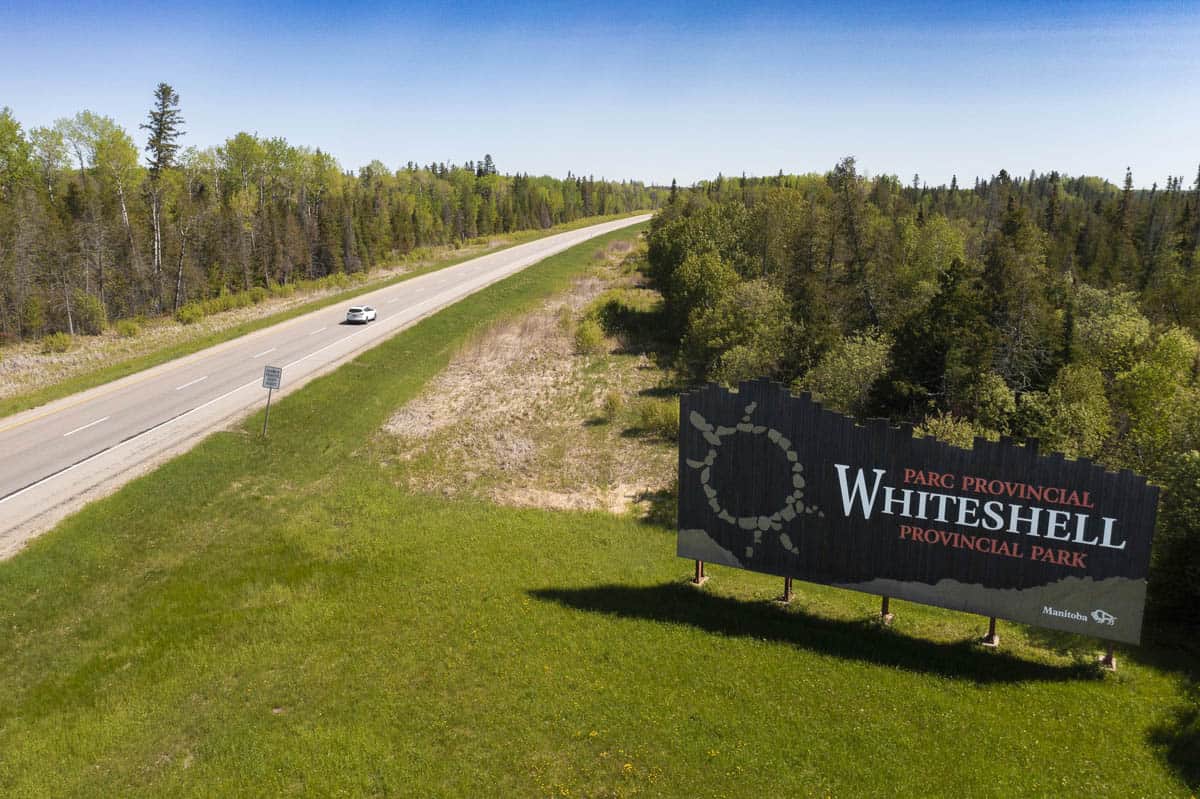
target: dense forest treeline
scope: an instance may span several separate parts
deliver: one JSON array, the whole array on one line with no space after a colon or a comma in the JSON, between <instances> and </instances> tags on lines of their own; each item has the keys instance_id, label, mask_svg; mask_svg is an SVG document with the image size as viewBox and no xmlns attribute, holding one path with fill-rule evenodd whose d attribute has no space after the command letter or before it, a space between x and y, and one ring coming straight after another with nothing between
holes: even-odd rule
<instances>
[{"instance_id":1,"label":"dense forest treeline","mask_svg":"<svg viewBox=\"0 0 1200 799\"><path fill-rule=\"evenodd\" d=\"M352 175L326 152L240 132L218 147L180 149L183 125L178 96L165 84L159 86L144 129L145 147L111 119L86 110L50 126L24 131L9 108L0 109L0 343L54 332L95 333L110 319L172 312L184 305L231 292L370 268L417 248L526 229L542 229L588 216L620 213L655 207L658 191L635 182L614 182L568 175L565 179L500 174L490 155L475 163L408 165L394 171L376 160Z\"/></svg>"},{"instance_id":2,"label":"dense forest treeline","mask_svg":"<svg viewBox=\"0 0 1200 799\"><path fill-rule=\"evenodd\" d=\"M1042 449L1137 470L1170 489L1163 499L1156 565L1156 605L1184 617L1200 600L1200 202L1200 174L1190 186L1174 175L1149 190L1136 190L1128 173L1123 188L1095 178L1044 174L1015 179L1003 171L968 187L903 184L893 176L864 177L849 157L827 174L714 180L673 192L651 227L648 256L651 275L663 292L665 325L678 350L675 363L683 382L717 381L729 384L764 374L810 392L829 407L860 417L882 417L914 423L921 431L969 448L974 436L1036 437Z\"/></svg>"}]
</instances>

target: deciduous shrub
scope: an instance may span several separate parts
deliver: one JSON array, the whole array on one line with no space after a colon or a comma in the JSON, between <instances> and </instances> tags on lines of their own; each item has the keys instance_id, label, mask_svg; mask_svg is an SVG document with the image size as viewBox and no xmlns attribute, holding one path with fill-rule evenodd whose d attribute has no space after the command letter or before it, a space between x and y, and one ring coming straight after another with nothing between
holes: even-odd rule
<instances>
[{"instance_id":1,"label":"deciduous shrub","mask_svg":"<svg viewBox=\"0 0 1200 799\"><path fill-rule=\"evenodd\" d=\"M42 351L45 353L62 353L67 351L73 346L73 337L67 333L61 332L57 332L47 336L42 339Z\"/></svg>"},{"instance_id":2,"label":"deciduous shrub","mask_svg":"<svg viewBox=\"0 0 1200 799\"><path fill-rule=\"evenodd\" d=\"M680 360L683 372L693 381L712 379L727 385L736 385L740 380L775 375L789 350L798 325L792 318L789 300L779 288L764 280L752 280L737 284L727 292L717 296L712 304L697 307L681 345Z\"/></svg>"},{"instance_id":3,"label":"deciduous shrub","mask_svg":"<svg viewBox=\"0 0 1200 799\"><path fill-rule=\"evenodd\" d=\"M557 323L560 331L564 333L570 333L574 322L572 311L568 306L564 305L559 308L557 312Z\"/></svg>"},{"instance_id":4,"label":"deciduous shrub","mask_svg":"<svg viewBox=\"0 0 1200 799\"><path fill-rule=\"evenodd\" d=\"M624 407L625 403L624 396L617 391L613 390L606 395L603 402L602 410L604 418L610 423L614 421Z\"/></svg>"},{"instance_id":5,"label":"deciduous shrub","mask_svg":"<svg viewBox=\"0 0 1200 799\"><path fill-rule=\"evenodd\" d=\"M21 335L26 336L35 336L41 333L45 327L45 309L43 301L38 296L28 296L21 307L20 320Z\"/></svg>"},{"instance_id":6,"label":"deciduous shrub","mask_svg":"<svg viewBox=\"0 0 1200 799\"><path fill-rule=\"evenodd\" d=\"M1002 377L994 372L982 372L973 374L967 379L953 385L951 389L952 408L968 416L976 423L985 428L1005 433L1010 430L1010 420L1016 410L1016 400L1014 392L1009 388Z\"/></svg>"},{"instance_id":7,"label":"deciduous shrub","mask_svg":"<svg viewBox=\"0 0 1200 799\"><path fill-rule=\"evenodd\" d=\"M1075 348L1080 355L1080 359L1095 364L1109 377L1131 368L1148 347L1151 337L1151 324L1139 310L1136 294L1110 292L1081 285L1077 287L1075 307L1081 312L1075 326Z\"/></svg>"},{"instance_id":8,"label":"deciduous shrub","mask_svg":"<svg viewBox=\"0 0 1200 799\"><path fill-rule=\"evenodd\" d=\"M968 420L956 417L951 414L944 413L928 417L919 425L915 429L914 434L921 437L930 437L952 445L966 449L972 449L974 441L974 437L978 436L994 440L998 438L998 434L974 424Z\"/></svg>"},{"instance_id":9,"label":"deciduous shrub","mask_svg":"<svg viewBox=\"0 0 1200 799\"><path fill-rule=\"evenodd\" d=\"M102 302L95 296L80 290L75 290L73 298L74 327L78 333L89 335L98 335L103 332L107 324L107 312Z\"/></svg>"},{"instance_id":10,"label":"deciduous shrub","mask_svg":"<svg viewBox=\"0 0 1200 799\"><path fill-rule=\"evenodd\" d=\"M205 316L204 311L199 304L193 303L187 303L179 308L175 313L176 320L182 324L189 325L200 321Z\"/></svg>"},{"instance_id":11,"label":"deciduous shrub","mask_svg":"<svg viewBox=\"0 0 1200 799\"><path fill-rule=\"evenodd\" d=\"M611 336L620 336L640 340L644 340L654 335L661 324L660 311L661 302L656 292L633 288L617 288L605 292L589 304L584 316L593 318L600 324L605 333Z\"/></svg>"},{"instance_id":12,"label":"deciduous shrub","mask_svg":"<svg viewBox=\"0 0 1200 799\"><path fill-rule=\"evenodd\" d=\"M891 338L874 330L867 330L860 334L843 337L832 346L812 369L792 385L795 390L811 391L813 398L833 410L852 415L863 415L872 385L887 371L892 343Z\"/></svg>"},{"instance_id":13,"label":"deciduous shrub","mask_svg":"<svg viewBox=\"0 0 1200 799\"><path fill-rule=\"evenodd\" d=\"M637 414L637 427L644 433L655 436L667 441L677 441L679 434L679 407L677 399L646 399L639 404Z\"/></svg>"},{"instance_id":14,"label":"deciduous shrub","mask_svg":"<svg viewBox=\"0 0 1200 799\"><path fill-rule=\"evenodd\" d=\"M140 332L140 327L137 322L131 319L121 319L115 323L114 328L117 334L123 338L132 338L137 336Z\"/></svg>"},{"instance_id":15,"label":"deciduous shrub","mask_svg":"<svg viewBox=\"0 0 1200 799\"><path fill-rule=\"evenodd\" d=\"M1022 395L1018 415L1022 432L1040 440L1042 452L1059 451L1072 458L1097 457L1112 431L1112 410L1105 394L1103 375L1096 366L1089 364L1070 364L1061 368L1047 392L1028 392Z\"/></svg>"},{"instance_id":16,"label":"deciduous shrub","mask_svg":"<svg viewBox=\"0 0 1200 799\"><path fill-rule=\"evenodd\" d=\"M597 354L604 351L604 334L599 324L595 319L587 317L580 322L575 331L575 349L582 354Z\"/></svg>"}]
</instances>

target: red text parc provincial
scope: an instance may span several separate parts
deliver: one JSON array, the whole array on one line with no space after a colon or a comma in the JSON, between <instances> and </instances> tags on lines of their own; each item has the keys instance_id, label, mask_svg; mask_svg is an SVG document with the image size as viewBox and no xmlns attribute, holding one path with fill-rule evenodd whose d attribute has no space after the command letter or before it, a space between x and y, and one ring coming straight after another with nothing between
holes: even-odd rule
<instances>
[{"instance_id":1,"label":"red text parc provincial","mask_svg":"<svg viewBox=\"0 0 1200 799\"><path fill-rule=\"evenodd\" d=\"M1118 550L1124 549L1127 542L1114 543L1113 538L1116 519L1109 517L1092 518L1087 514L1034 506L993 501L982 502L978 498L910 489L897 489L890 485L880 486L887 470L875 468L873 482L868 492L866 469L858 468L851 484L847 476L850 465L834 464L839 479L844 515L850 517L856 502L865 520L869 520L875 512L911 519L928 520L997 532L1001 531Z\"/></svg>"}]
</instances>

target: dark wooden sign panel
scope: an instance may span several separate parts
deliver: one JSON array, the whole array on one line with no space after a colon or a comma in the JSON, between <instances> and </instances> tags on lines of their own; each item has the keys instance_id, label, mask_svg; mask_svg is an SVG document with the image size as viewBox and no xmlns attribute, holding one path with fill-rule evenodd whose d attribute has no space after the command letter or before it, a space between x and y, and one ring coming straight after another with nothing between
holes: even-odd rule
<instances>
[{"instance_id":1,"label":"dark wooden sign panel","mask_svg":"<svg viewBox=\"0 0 1200 799\"><path fill-rule=\"evenodd\" d=\"M892 428L884 420L861 425L766 380L743 383L736 394L714 384L681 396L678 556L1126 642L1139 642L1158 491L1129 470L1114 474L1086 460L1071 461L1060 455L1038 456L1034 448L977 439L972 451L913 436L911 427Z\"/></svg>"}]
</instances>

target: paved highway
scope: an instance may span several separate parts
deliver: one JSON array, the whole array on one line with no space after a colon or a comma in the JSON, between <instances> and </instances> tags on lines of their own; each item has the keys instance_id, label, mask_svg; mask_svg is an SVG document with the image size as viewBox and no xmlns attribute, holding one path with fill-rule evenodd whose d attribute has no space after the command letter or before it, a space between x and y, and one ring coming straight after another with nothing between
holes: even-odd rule
<instances>
[{"instance_id":1,"label":"paved highway","mask_svg":"<svg viewBox=\"0 0 1200 799\"><path fill-rule=\"evenodd\" d=\"M89 500L102 495L191 446L208 433L263 406L267 395L261 384L264 365L282 366L283 395L428 315L496 281L584 240L649 219L645 214L559 234L497 252L359 296L354 302L332 306L0 421L0 559L12 555L28 540ZM378 320L362 327L342 324L349 304L367 304L378 308Z\"/></svg>"}]
</instances>

